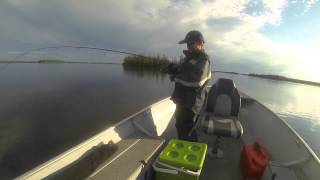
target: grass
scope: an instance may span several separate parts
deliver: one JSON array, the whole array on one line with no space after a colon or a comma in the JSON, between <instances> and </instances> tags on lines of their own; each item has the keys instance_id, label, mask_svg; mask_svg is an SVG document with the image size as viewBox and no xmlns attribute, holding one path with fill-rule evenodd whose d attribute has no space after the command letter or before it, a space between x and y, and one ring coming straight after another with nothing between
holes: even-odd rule
<instances>
[{"instance_id":1,"label":"grass","mask_svg":"<svg viewBox=\"0 0 320 180\"><path fill-rule=\"evenodd\" d=\"M37 62L39 63L50 63L48 64L53 63L65 63L65 61L56 59L42 59Z\"/></svg>"},{"instance_id":2,"label":"grass","mask_svg":"<svg viewBox=\"0 0 320 180\"><path fill-rule=\"evenodd\" d=\"M159 55L155 56L126 56L123 61L123 66L125 67L129 67L141 69L161 71L160 70L168 66L168 64L172 62L164 55L161 56ZM175 59L174 61L176 61Z\"/></svg>"}]
</instances>

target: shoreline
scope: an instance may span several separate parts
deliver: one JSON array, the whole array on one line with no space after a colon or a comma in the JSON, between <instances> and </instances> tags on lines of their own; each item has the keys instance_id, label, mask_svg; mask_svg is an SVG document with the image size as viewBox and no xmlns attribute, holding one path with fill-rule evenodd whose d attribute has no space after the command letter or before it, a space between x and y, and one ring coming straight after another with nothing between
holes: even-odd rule
<instances>
[{"instance_id":1,"label":"shoreline","mask_svg":"<svg viewBox=\"0 0 320 180\"><path fill-rule=\"evenodd\" d=\"M283 81L297 83L302 84L315 86L320 87L320 82L309 81L305 80L298 79L285 77L286 76L275 75L271 75L257 74L249 73L248 76L261 78L275 80L279 81Z\"/></svg>"},{"instance_id":2,"label":"shoreline","mask_svg":"<svg viewBox=\"0 0 320 180\"><path fill-rule=\"evenodd\" d=\"M281 81L290 82L295 83L308 85L320 87L320 82L309 81L305 80L298 79L285 77L286 76L274 75L261 74L251 73L247 73L249 74L243 73L234 72L224 71L212 71L213 73L217 72L219 73L223 73L239 75L243 75L247 76L260 78L272 80Z\"/></svg>"},{"instance_id":3,"label":"shoreline","mask_svg":"<svg viewBox=\"0 0 320 180\"><path fill-rule=\"evenodd\" d=\"M78 61L71 61L55 60L41 60L37 61L0 61L0 65L3 64L21 64L25 63L24 64L30 63L47 64L120 64L122 63L110 62L94 62Z\"/></svg>"},{"instance_id":4,"label":"shoreline","mask_svg":"<svg viewBox=\"0 0 320 180\"><path fill-rule=\"evenodd\" d=\"M298 79L285 77L286 76L274 75L263 74L249 73L241 73L230 71L212 71L212 73L222 73L238 75L243 75L247 76L260 78L274 80L279 81L283 81L296 83L320 87L320 82L309 81L305 80ZM119 65L124 63L118 62L120 63L110 62L92 62L78 61L74 61L54 60L49 60L29 61L1 61L0 59L0 65L3 64L25 63L29 63L48 64L119 64Z\"/></svg>"}]
</instances>

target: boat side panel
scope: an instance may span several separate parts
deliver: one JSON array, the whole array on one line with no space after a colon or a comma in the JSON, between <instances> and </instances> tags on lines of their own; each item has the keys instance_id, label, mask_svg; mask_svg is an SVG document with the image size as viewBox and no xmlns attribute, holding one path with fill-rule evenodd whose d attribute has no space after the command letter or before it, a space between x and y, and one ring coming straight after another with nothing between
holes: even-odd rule
<instances>
[{"instance_id":1,"label":"boat side panel","mask_svg":"<svg viewBox=\"0 0 320 180\"><path fill-rule=\"evenodd\" d=\"M151 111L155 126L156 126L157 135L160 136L162 135L167 128L174 114L176 106L175 105L171 100L169 100L167 101L152 107L151 110Z\"/></svg>"},{"instance_id":2,"label":"boat side panel","mask_svg":"<svg viewBox=\"0 0 320 180\"><path fill-rule=\"evenodd\" d=\"M132 121L138 116L146 112L151 110L151 106L146 108L123 120L118 123L114 126L110 127L104 131L89 139L75 147L47 162L33 169L16 178L19 179L40 179L49 175L59 170L75 161L91 148L101 143L106 144L111 141L117 143L137 130Z\"/></svg>"},{"instance_id":3,"label":"boat side panel","mask_svg":"<svg viewBox=\"0 0 320 180\"><path fill-rule=\"evenodd\" d=\"M284 163L307 157L308 157L308 153L304 147L299 144L299 140L291 133L286 125L281 122L278 117L271 113L265 108L257 103L255 102L245 107L246 111L242 110L240 114L240 120L246 122L242 124L247 124L247 127L245 127L245 130L249 129L249 133L251 133L252 140L258 142L267 147L269 152L274 160Z\"/></svg>"},{"instance_id":4,"label":"boat side panel","mask_svg":"<svg viewBox=\"0 0 320 180\"><path fill-rule=\"evenodd\" d=\"M123 138L128 135L134 133L135 129L130 121L127 122L129 123L124 123L117 127L112 127L89 140L64 153L42 165L32 170L17 178L18 179L41 179L59 170L75 161L94 146L96 146L101 143L106 144L110 141L114 142L114 143L118 142Z\"/></svg>"},{"instance_id":5,"label":"boat side panel","mask_svg":"<svg viewBox=\"0 0 320 180\"><path fill-rule=\"evenodd\" d=\"M59 170L75 161L94 146L95 146L101 143L107 144L110 140L116 143L120 141L124 138L137 131L138 129L133 122L137 119L145 119L146 121L150 121L150 118L143 118L144 114L148 114L149 112L151 118L154 122L153 124L158 134L162 134L164 132L165 128L170 121L174 111L175 106L169 98L166 98L150 106L145 108L130 116L111 127L105 130L91 138L69 150L63 153L43 164L31 170L16 178L17 179L40 179L49 175ZM145 127L146 129L149 127Z\"/></svg>"},{"instance_id":6,"label":"boat side panel","mask_svg":"<svg viewBox=\"0 0 320 180\"><path fill-rule=\"evenodd\" d=\"M255 101L243 106L240 112L240 120L244 128L244 132L243 141L246 143L253 143L255 140L267 148L272 158L272 161L280 162L282 164L291 164L292 167L298 167L303 170L301 172L294 171L303 177L308 177L308 179L313 180L320 178L320 166L317 162L315 158L310 154L309 150L299 136L281 119L271 111L261 104Z\"/></svg>"},{"instance_id":7,"label":"boat side panel","mask_svg":"<svg viewBox=\"0 0 320 180\"><path fill-rule=\"evenodd\" d=\"M168 126L172 119L175 109L175 105L171 100L167 99L166 101L161 101L161 103L158 103L152 106L149 110L145 111L134 117L134 123L138 129L147 134L153 136L161 136L166 131Z\"/></svg>"}]
</instances>

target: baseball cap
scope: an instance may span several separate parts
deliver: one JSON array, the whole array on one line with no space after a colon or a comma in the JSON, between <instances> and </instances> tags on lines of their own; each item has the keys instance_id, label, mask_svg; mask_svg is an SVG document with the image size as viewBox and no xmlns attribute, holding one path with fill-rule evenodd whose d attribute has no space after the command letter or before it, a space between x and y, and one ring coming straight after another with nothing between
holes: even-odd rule
<instances>
[{"instance_id":1,"label":"baseball cap","mask_svg":"<svg viewBox=\"0 0 320 180\"><path fill-rule=\"evenodd\" d=\"M194 42L202 40L200 41L204 42L204 40L203 36L200 31L194 30L190 31L189 31L183 40L182 40L177 43L182 44L190 42Z\"/></svg>"}]
</instances>

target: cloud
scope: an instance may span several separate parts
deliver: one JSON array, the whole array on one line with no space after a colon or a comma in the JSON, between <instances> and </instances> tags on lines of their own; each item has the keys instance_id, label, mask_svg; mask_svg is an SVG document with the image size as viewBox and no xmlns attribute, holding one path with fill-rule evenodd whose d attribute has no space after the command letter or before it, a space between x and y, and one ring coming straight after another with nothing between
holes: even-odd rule
<instances>
[{"instance_id":1,"label":"cloud","mask_svg":"<svg viewBox=\"0 0 320 180\"><path fill-rule=\"evenodd\" d=\"M0 22L1 26L0 41L0 56L11 56L7 52L20 51L35 48L54 45L84 45L111 48L149 54L156 53L166 53L172 56L179 56L184 47L176 45L178 41L185 37L186 32L192 29L197 29L204 33L206 41L206 49L215 60L218 67L225 67L227 71L230 66L238 63L244 71L255 70L249 67L255 64L263 71L274 69L281 73L286 68L275 68L279 63L279 58L283 58L285 52L274 51L275 43L260 33L259 30L266 25L278 26L282 22L282 14L289 2L285 0L253 0L249 1L243 0L232 1L190 0L168 0L156 1L142 0L132 1L128 0L116 1L90 0L92 1L66 0L11 0L0 2ZM315 1L304 1L310 8ZM222 63L229 63L228 67Z\"/></svg>"},{"instance_id":2,"label":"cloud","mask_svg":"<svg viewBox=\"0 0 320 180\"><path fill-rule=\"evenodd\" d=\"M233 17L225 17L221 18L211 17L207 19L207 25L210 30L216 32L227 32L231 30L235 27L241 24L242 23L241 19Z\"/></svg>"},{"instance_id":3,"label":"cloud","mask_svg":"<svg viewBox=\"0 0 320 180\"><path fill-rule=\"evenodd\" d=\"M302 2L305 6L305 8L302 14L303 15L309 11L318 1L319 0L302 0Z\"/></svg>"}]
</instances>

